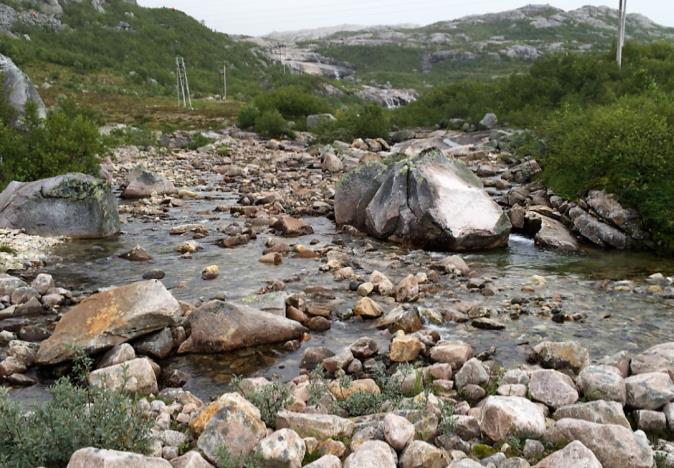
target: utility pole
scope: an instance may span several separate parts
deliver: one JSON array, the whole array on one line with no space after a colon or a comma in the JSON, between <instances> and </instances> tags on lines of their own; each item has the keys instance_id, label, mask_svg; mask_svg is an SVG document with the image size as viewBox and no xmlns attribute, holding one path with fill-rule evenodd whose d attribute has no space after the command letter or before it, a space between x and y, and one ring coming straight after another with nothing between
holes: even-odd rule
<instances>
[{"instance_id":1,"label":"utility pole","mask_svg":"<svg viewBox=\"0 0 674 468\"><path fill-rule=\"evenodd\" d=\"M622 56L625 39L626 15L626 0L619 0L619 23L618 34L617 47L616 58L617 64L620 70L622 67Z\"/></svg>"},{"instance_id":2,"label":"utility pole","mask_svg":"<svg viewBox=\"0 0 674 468\"><path fill-rule=\"evenodd\" d=\"M187 107L191 110L193 109L185 65L183 57L177 55L176 60L177 91L178 97L178 102L179 106Z\"/></svg>"},{"instance_id":3,"label":"utility pole","mask_svg":"<svg viewBox=\"0 0 674 468\"><path fill-rule=\"evenodd\" d=\"M224 91L223 98L225 102L227 99L227 74L226 63L223 67L223 73L224 87Z\"/></svg>"}]
</instances>

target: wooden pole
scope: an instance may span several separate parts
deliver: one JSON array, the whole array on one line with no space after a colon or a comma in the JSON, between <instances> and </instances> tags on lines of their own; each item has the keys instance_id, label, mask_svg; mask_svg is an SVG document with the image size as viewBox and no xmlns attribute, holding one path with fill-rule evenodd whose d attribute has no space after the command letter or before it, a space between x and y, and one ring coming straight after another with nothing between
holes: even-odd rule
<instances>
[{"instance_id":1,"label":"wooden pole","mask_svg":"<svg viewBox=\"0 0 674 468\"><path fill-rule=\"evenodd\" d=\"M624 33L626 18L626 0L619 0L619 23L617 44L616 59L617 64L619 69L623 68L622 67L622 55L624 43Z\"/></svg>"}]
</instances>

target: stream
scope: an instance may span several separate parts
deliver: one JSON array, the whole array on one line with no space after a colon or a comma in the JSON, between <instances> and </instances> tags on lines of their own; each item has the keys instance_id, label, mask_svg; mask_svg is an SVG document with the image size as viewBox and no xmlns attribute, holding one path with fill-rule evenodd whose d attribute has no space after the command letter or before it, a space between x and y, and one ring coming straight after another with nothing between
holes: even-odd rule
<instances>
[{"instance_id":1,"label":"stream","mask_svg":"<svg viewBox=\"0 0 674 468\"><path fill-rule=\"evenodd\" d=\"M477 277L489 279L497 293L488 297L465 287L449 275L440 276L434 293L423 295L418 305L440 311L458 301L479 304L494 311L523 297L532 303L554 300L561 303L566 315L582 314L582 320L557 323L547 317L524 313L514 321L507 314L491 315L507 324L504 330L479 330L467 323L446 322L428 327L438 331L444 339L460 339L471 343L478 353L494 347L496 359L504 365L513 365L526 360L527 346L543 340L576 340L588 348L594 359L622 350L637 351L662 342L674 340L674 298L649 293L608 291L600 287L603 280L632 280L643 286L647 277L656 271L668 275L674 274L674 260L660 258L650 254L587 249L581 254L566 254L538 249L530 239L513 234L506 249L463 255ZM59 260L46 268L59 285L77 291L93 292L98 289L140 280L145 271L161 268L166 274L163 282L179 300L192 303L223 294L230 300L238 300L255 293L273 279L285 281L287 294L319 287L330 296L330 305L334 311L344 311L354 306L358 296L349 289L348 281L337 282L331 273L318 270L324 260L286 257L281 265L273 266L258 262L270 233L262 232L255 241L233 249L223 249L214 244L222 235L217 229L237 221L231 214L212 211L215 206L236 203L235 195L219 192L201 192L206 198L187 201L181 208L171 208L165 218L148 221L123 216L123 234L114 240L72 241L59 246L54 253ZM160 363L164 367L181 369L191 376L184 388L206 399L222 394L227 388L232 375L279 377L289 379L297 375L298 365L307 346L327 346L335 352L362 336L378 337L382 347L388 346L389 334L375 329L372 321L334 319L330 331L312 334L312 339L295 352L288 352L279 347L253 348L229 354L174 356ZM314 234L286 241L290 244L300 243L316 249L332 246L346 254L357 273L365 277L374 269L384 273L395 283L410 273L428 272L430 263L442 257L441 253L405 249L400 246L338 231L330 219L319 217L306 219L314 228ZM191 239L191 235L173 236L168 233L171 227L189 223L201 223L208 227L210 235L197 241L205 248L189 259L181 258L174 247L182 241ZM130 262L118 256L137 245L143 246L154 258L149 262ZM39 400L46 396L44 383L25 389L17 389L12 396L21 400ZM214 281L201 280L201 270L210 263L220 266L221 275ZM534 275L544 278L545 284L534 287L533 292L522 292L523 286L531 285ZM396 305L375 297L388 311Z\"/></svg>"}]
</instances>

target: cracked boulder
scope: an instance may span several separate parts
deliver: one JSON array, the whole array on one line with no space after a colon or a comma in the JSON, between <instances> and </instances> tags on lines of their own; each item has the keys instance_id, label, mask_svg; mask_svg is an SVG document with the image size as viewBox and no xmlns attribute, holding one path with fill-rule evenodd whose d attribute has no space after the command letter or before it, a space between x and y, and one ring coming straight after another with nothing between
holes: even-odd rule
<instances>
[{"instance_id":1,"label":"cracked boulder","mask_svg":"<svg viewBox=\"0 0 674 468\"><path fill-rule=\"evenodd\" d=\"M392 156L385 163L371 163L360 167L345 176L338 186L335 198L335 217L337 224L349 224L377 238L401 241L433 249L462 251L495 248L505 246L511 229L509 218L484 190L478 178L460 162L448 158L438 151L431 150L410 158Z\"/></svg>"}]
</instances>

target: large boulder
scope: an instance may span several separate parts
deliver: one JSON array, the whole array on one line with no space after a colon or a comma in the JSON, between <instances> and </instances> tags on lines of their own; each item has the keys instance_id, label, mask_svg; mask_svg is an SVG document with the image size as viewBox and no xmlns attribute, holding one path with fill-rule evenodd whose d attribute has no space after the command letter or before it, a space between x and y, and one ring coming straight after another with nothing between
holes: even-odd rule
<instances>
[{"instance_id":1,"label":"large boulder","mask_svg":"<svg viewBox=\"0 0 674 468\"><path fill-rule=\"evenodd\" d=\"M545 418L541 409L535 404L525 398L519 397L489 396L482 405L479 422L482 432L493 441L498 442L504 441L510 436L520 436L525 435L532 438L538 438L546 431Z\"/></svg>"},{"instance_id":2,"label":"large boulder","mask_svg":"<svg viewBox=\"0 0 674 468\"><path fill-rule=\"evenodd\" d=\"M564 445L577 440L591 450L604 467L619 468L651 468L653 464L653 453L645 434L641 431L635 432L622 426L606 424L598 424L576 419L561 419L544 436L545 441L554 445Z\"/></svg>"},{"instance_id":3,"label":"large boulder","mask_svg":"<svg viewBox=\"0 0 674 468\"><path fill-rule=\"evenodd\" d=\"M631 427L626 417L621 403L614 401L596 400L596 401L576 403L558 408L551 417L556 420L568 418L579 419L600 424L609 424L620 425L627 428Z\"/></svg>"},{"instance_id":4,"label":"large boulder","mask_svg":"<svg viewBox=\"0 0 674 468\"><path fill-rule=\"evenodd\" d=\"M372 440L364 443L357 448L344 462L344 468L396 468L398 460L395 451L384 442L376 440Z\"/></svg>"},{"instance_id":5,"label":"large boulder","mask_svg":"<svg viewBox=\"0 0 674 468\"><path fill-rule=\"evenodd\" d=\"M161 458L152 457L148 457L138 454L90 447L77 450L70 458L67 468L90 468L92 467L105 468L171 468L172 466L169 462Z\"/></svg>"},{"instance_id":6,"label":"large boulder","mask_svg":"<svg viewBox=\"0 0 674 468\"><path fill-rule=\"evenodd\" d=\"M81 348L91 354L111 348L117 345L175 324L181 316L181 309L178 302L159 281L150 280L130 284L92 295L65 313L58 323L54 332L49 338L41 343L37 356L37 363L45 365L55 364L72 359L76 354L76 349Z\"/></svg>"},{"instance_id":7,"label":"large boulder","mask_svg":"<svg viewBox=\"0 0 674 468\"><path fill-rule=\"evenodd\" d=\"M674 401L674 386L668 373L658 372L652 372L632 376L625 379L626 395L626 401L629 406L638 409L656 410L661 408L668 403Z\"/></svg>"},{"instance_id":8,"label":"large boulder","mask_svg":"<svg viewBox=\"0 0 674 468\"><path fill-rule=\"evenodd\" d=\"M0 54L0 74L3 80L1 88L3 97L16 113L16 116L11 123L15 125L19 124L26 111L26 106L30 101L35 105L38 117L45 118L47 114L45 105L32 82L25 73L18 68L10 58Z\"/></svg>"},{"instance_id":9,"label":"large boulder","mask_svg":"<svg viewBox=\"0 0 674 468\"><path fill-rule=\"evenodd\" d=\"M472 250L506 246L511 227L509 218L484 190L480 180L463 164L453 159L449 159L438 150L429 150L411 158L392 157L387 160L388 164L372 163L358 168L348 174L338 185L335 197L335 219L338 224L350 224L377 238L402 240L426 247L445 250Z\"/></svg>"},{"instance_id":10,"label":"large boulder","mask_svg":"<svg viewBox=\"0 0 674 468\"><path fill-rule=\"evenodd\" d=\"M155 394L159 391L155 373L151 361L147 358L138 358L132 360L93 371L88 375L88 383L93 386L97 386L118 391L125 391L129 393L143 395Z\"/></svg>"},{"instance_id":11,"label":"large boulder","mask_svg":"<svg viewBox=\"0 0 674 468\"><path fill-rule=\"evenodd\" d=\"M189 317L192 332L189 338L181 344L178 353L196 352L201 353L210 353L225 352L257 345L280 343L291 340L300 338L306 330L301 324L292 320L245 306L219 301L210 301L193 312Z\"/></svg>"},{"instance_id":12,"label":"large boulder","mask_svg":"<svg viewBox=\"0 0 674 468\"><path fill-rule=\"evenodd\" d=\"M572 379L566 375L556 370L545 369L532 372L528 386L529 394L532 399L545 404L550 407L555 408L572 404L578 400L579 396Z\"/></svg>"},{"instance_id":13,"label":"large boulder","mask_svg":"<svg viewBox=\"0 0 674 468\"><path fill-rule=\"evenodd\" d=\"M668 342L656 345L633 357L630 366L633 374L638 374L654 372L667 372L674 375L674 342Z\"/></svg>"},{"instance_id":14,"label":"large boulder","mask_svg":"<svg viewBox=\"0 0 674 468\"><path fill-rule=\"evenodd\" d=\"M338 439L350 438L354 431L355 425L353 421L333 415L325 414L318 414L300 413L283 410L277 413L276 426L277 429L286 428L292 429L302 437L314 437L320 440L329 438Z\"/></svg>"},{"instance_id":15,"label":"large boulder","mask_svg":"<svg viewBox=\"0 0 674 468\"><path fill-rule=\"evenodd\" d=\"M573 441L564 448L555 452L542 460L536 466L536 468L565 468L569 467L580 468L602 468L602 465L590 449L584 446L581 442Z\"/></svg>"},{"instance_id":16,"label":"large boulder","mask_svg":"<svg viewBox=\"0 0 674 468\"><path fill-rule=\"evenodd\" d=\"M0 195L0 228L24 229L28 234L44 236L61 236L73 238L107 238L120 232L120 225L116 202L107 183L94 177L76 173L31 182L11 182Z\"/></svg>"}]
</instances>

